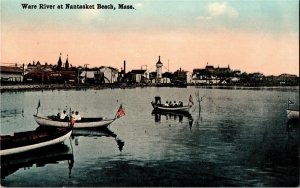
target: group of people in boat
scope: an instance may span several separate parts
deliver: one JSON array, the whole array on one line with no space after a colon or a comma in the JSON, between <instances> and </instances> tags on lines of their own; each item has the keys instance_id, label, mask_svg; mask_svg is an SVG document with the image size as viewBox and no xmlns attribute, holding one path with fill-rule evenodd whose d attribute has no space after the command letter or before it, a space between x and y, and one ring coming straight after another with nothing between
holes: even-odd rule
<instances>
[{"instance_id":1,"label":"group of people in boat","mask_svg":"<svg viewBox=\"0 0 300 188\"><path fill-rule=\"evenodd\" d=\"M164 107L183 107L183 105L182 101L179 101L178 104L175 100L173 104L172 102L173 101L166 101L166 103L161 105Z\"/></svg>"},{"instance_id":2,"label":"group of people in boat","mask_svg":"<svg viewBox=\"0 0 300 188\"><path fill-rule=\"evenodd\" d=\"M64 120L68 120L69 118L68 113L67 115L66 110L62 110L64 111L60 113L57 114L59 115L57 115L59 119ZM81 119L81 114L80 116L79 111L74 112L73 110L71 113L71 118L72 118L76 121L80 121Z\"/></svg>"}]
</instances>

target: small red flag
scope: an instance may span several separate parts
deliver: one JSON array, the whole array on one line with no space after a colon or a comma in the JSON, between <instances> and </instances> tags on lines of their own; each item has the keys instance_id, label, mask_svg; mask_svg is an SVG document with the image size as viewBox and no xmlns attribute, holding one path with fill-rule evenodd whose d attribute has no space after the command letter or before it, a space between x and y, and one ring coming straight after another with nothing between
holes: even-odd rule
<instances>
[{"instance_id":1,"label":"small red flag","mask_svg":"<svg viewBox=\"0 0 300 188\"><path fill-rule=\"evenodd\" d=\"M75 123L75 121L73 117L71 117L70 122L70 126L73 127Z\"/></svg>"},{"instance_id":2,"label":"small red flag","mask_svg":"<svg viewBox=\"0 0 300 188\"><path fill-rule=\"evenodd\" d=\"M117 118L119 118L125 115L125 112L123 108L122 109L122 104L121 104L118 110L117 114Z\"/></svg>"}]
</instances>

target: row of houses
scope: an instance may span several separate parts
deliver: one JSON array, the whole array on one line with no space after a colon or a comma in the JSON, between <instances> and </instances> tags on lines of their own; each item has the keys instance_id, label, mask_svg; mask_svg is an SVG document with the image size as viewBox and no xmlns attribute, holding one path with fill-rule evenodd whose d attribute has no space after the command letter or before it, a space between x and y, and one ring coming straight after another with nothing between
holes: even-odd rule
<instances>
[{"instance_id":1,"label":"row of houses","mask_svg":"<svg viewBox=\"0 0 300 188\"><path fill-rule=\"evenodd\" d=\"M299 79L296 75L284 74L277 76L265 76L261 73L243 73L239 70L232 70L229 65L226 67L215 67L207 63L204 68L197 68L193 69L193 72L185 71L180 68L174 72L167 71L163 72L163 64L161 61L159 56L156 65L156 71L150 71L146 69L136 69L126 72L126 61L124 61L124 66L120 70L116 68L108 66L103 66L91 68L88 68L86 63L84 66L74 67L69 63L68 56L63 64L60 53L57 64L54 65L46 63L42 64L39 61L20 66L1 66L1 83L10 82L55 83L93 84L131 83L145 83L168 84L173 83L188 84L223 85L231 85L245 83L264 83L268 82L279 83L282 85L296 82L297 84Z\"/></svg>"},{"instance_id":2,"label":"row of houses","mask_svg":"<svg viewBox=\"0 0 300 188\"><path fill-rule=\"evenodd\" d=\"M109 66L103 66L91 68L88 68L86 63L84 66L73 67L69 62L68 56L64 64L60 54L57 64L54 65L46 63L42 64L38 61L36 62L34 61L25 65L19 66L1 66L1 82L22 82L45 83L72 83L83 84L87 83L94 84L121 83L170 83L175 80L180 81L184 83L190 83L191 77L191 73L184 71L180 69L174 73L168 72L163 73L162 69L163 65L160 60L160 56L156 66L156 71L151 72L146 69L136 69L126 72L126 61L124 61L124 67L120 71L116 68Z\"/></svg>"}]
</instances>

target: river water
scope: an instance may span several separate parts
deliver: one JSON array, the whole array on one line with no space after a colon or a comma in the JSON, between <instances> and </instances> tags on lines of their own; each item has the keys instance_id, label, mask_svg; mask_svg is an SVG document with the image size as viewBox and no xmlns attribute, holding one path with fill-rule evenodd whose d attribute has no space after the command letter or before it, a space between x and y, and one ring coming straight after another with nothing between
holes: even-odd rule
<instances>
[{"instance_id":1,"label":"river water","mask_svg":"<svg viewBox=\"0 0 300 188\"><path fill-rule=\"evenodd\" d=\"M15 157L15 161L27 161L14 164L12 158L9 165L1 164L1 186L45 186L70 187L92 186L96 187L107 186L295 186L299 185L299 122L288 123L285 110L288 98L296 103L293 108L299 109L299 87L266 89L210 89L190 87L186 88L151 88L88 90L65 90L1 93L1 134L9 134L16 132L33 130L39 127L33 119L39 99L41 103L38 113L42 115L57 114L58 110L66 109L79 110L82 116L101 116L109 118L114 116L121 103L126 115L118 119L109 126L109 130L78 131L62 144ZM153 113L150 102L158 95L162 97L162 102L169 100L181 100L186 104L191 93L195 104L190 110L190 114L179 114ZM203 98L200 111L196 95L197 91Z\"/></svg>"}]
</instances>

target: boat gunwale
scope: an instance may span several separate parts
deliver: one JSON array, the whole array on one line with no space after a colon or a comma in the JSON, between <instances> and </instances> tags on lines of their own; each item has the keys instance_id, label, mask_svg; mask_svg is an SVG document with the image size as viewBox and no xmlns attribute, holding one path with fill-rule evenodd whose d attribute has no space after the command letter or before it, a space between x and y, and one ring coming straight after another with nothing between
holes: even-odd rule
<instances>
[{"instance_id":1,"label":"boat gunwale","mask_svg":"<svg viewBox=\"0 0 300 188\"><path fill-rule=\"evenodd\" d=\"M5 143L7 144L3 149L3 142L4 140L1 141L1 156L10 155L15 153L11 153L8 151L22 149L21 150L21 152L25 152L23 148L34 147L33 149L37 149L37 148L44 147L44 146L37 147L37 146L46 144L45 146L49 145L53 145L49 143L62 139L68 135L71 135L73 128L71 127L67 127L65 128L59 128L54 131L53 130L54 134L50 134L46 136L34 138L35 139L30 140L26 138L25 142L22 142L21 143L22 139L20 139L16 142L12 143ZM14 139L14 136L11 136L11 138L5 142L12 142L12 139ZM32 133L28 136L23 136L26 137L32 137ZM32 149L28 149L27 151L32 150ZM31 132L33 131L28 131ZM6 136L8 135L3 135ZM15 152L18 153L20 152Z\"/></svg>"},{"instance_id":2,"label":"boat gunwale","mask_svg":"<svg viewBox=\"0 0 300 188\"><path fill-rule=\"evenodd\" d=\"M41 116L33 115L34 117L47 120L57 122L67 123L70 121L68 120L53 119L43 116ZM117 119L115 118L111 119L104 119L97 121L80 121L76 120L78 121L75 120L75 123L91 123L96 122L109 121ZM90 118L92 119L93 118L97 119L96 118L98 117L82 117L87 119Z\"/></svg>"}]
</instances>

